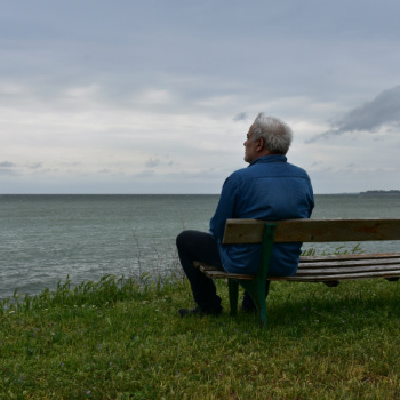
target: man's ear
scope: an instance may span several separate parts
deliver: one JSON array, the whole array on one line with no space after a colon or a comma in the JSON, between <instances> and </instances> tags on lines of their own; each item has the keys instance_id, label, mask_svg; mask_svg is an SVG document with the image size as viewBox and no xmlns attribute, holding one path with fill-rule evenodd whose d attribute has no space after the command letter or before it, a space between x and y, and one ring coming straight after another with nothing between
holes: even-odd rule
<instances>
[{"instance_id":1,"label":"man's ear","mask_svg":"<svg viewBox=\"0 0 400 400\"><path fill-rule=\"evenodd\" d=\"M257 140L257 145L256 150L259 151L263 151L264 149L265 142L264 137L263 139L262 137Z\"/></svg>"}]
</instances>

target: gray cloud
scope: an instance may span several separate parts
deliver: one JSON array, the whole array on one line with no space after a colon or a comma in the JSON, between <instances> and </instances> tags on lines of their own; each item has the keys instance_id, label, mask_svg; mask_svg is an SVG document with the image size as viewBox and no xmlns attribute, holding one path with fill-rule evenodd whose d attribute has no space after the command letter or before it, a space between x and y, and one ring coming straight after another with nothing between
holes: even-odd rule
<instances>
[{"instance_id":1,"label":"gray cloud","mask_svg":"<svg viewBox=\"0 0 400 400\"><path fill-rule=\"evenodd\" d=\"M241 112L237 114L236 114L233 119L233 121L239 121L246 120L248 118L248 114L245 112Z\"/></svg>"},{"instance_id":2,"label":"gray cloud","mask_svg":"<svg viewBox=\"0 0 400 400\"><path fill-rule=\"evenodd\" d=\"M103 168L105 169L98 170L97 173L100 174L110 174L111 172L111 170L107 168Z\"/></svg>"},{"instance_id":3,"label":"gray cloud","mask_svg":"<svg viewBox=\"0 0 400 400\"><path fill-rule=\"evenodd\" d=\"M156 167L160 165L160 160L158 159L152 159L148 160L145 164L146 167L148 168L152 168Z\"/></svg>"},{"instance_id":4,"label":"gray cloud","mask_svg":"<svg viewBox=\"0 0 400 400\"><path fill-rule=\"evenodd\" d=\"M157 158L155 159L150 158L149 160L145 162L145 167L149 169L151 169L157 167L161 167L166 166L170 167L174 166L174 162L173 160L167 161L163 161Z\"/></svg>"},{"instance_id":5,"label":"gray cloud","mask_svg":"<svg viewBox=\"0 0 400 400\"><path fill-rule=\"evenodd\" d=\"M16 164L8 161L4 161L0 162L0 175L7 176L12 175L16 175L16 171L15 170Z\"/></svg>"},{"instance_id":6,"label":"gray cloud","mask_svg":"<svg viewBox=\"0 0 400 400\"><path fill-rule=\"evenodd\" d=\"M35 163L29 164L27 167L30 169L36 170L34 169L40 169L42 167L42 163L41 162L37 162Z\"/></svg>"},{"instance_id":7,"label":"gray cloud","mask_svg":"<svg viewBox=\"0 0 400 400\"><path fill-rule=\"evenodd\" d=\"M391 89L384 90L374 99L352 110L343 116L342 118L331 123L331 129L309 140L309 142L313 142L320 138L340 135L352 131L365 131L373 133L375 131L381 126L389 124L400 124L400 85Z\"/></svg>"},{"instance_id":8,"label":"gray cloud","mask_svg":"<svg viewBox=\"0 0 400 400\"><path fill-rule=\"evenodd\" d=\"M12 168L16 166L14 163L7 161L3 161L1 162L0 163L0 168Z\"/></svg>"}]
</instances>

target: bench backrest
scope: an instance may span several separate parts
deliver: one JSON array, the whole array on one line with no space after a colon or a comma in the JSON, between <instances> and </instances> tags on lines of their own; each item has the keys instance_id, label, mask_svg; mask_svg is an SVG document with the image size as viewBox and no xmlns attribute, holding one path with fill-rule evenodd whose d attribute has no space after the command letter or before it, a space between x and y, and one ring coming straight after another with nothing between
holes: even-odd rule
<instances>
[{"instance_id":1,"label":"bench backrest","mask_svg":"<svg viewBox=\"0 0 400 400\"><path fill-rule=\"evenodd\" d=\"M275 242L327 242L360 241L400 240L400 219L296 219L276 221L262 221L254 219L227 219L225 229L223 244L246 243L259 243L263 241L263 237L265 225L271 223L276 225L276 229L274 239Z\"/></svg>"}]
</instances>

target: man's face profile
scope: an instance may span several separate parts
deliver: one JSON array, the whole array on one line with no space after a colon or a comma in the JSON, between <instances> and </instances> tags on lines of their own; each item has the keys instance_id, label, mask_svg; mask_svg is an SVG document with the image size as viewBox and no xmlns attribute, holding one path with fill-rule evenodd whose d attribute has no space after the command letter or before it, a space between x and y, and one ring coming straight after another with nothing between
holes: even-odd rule
<instances>
[{"instance_id":1,"label":"man's face profile","mask_svg":"<svg viewBox=\"0 0 400 400\"><path fill-rule=\"evenodd\" d=\"M245 155L244 160L249 163L253 162L257 157L258 159L257 151L258 145L259 145L257 141L255 143L254 138L254 127L255 126L251 125L247 134L247 140L243 144L245 147Z\"/></svg>"}]
</instances>

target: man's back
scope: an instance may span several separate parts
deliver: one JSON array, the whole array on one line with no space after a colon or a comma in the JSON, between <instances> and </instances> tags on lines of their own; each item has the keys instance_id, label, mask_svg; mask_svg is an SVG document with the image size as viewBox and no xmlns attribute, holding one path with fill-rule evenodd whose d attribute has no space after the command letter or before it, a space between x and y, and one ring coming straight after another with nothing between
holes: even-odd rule
<instances>
[{"instance_id":1,"label":"man's back","mask_svg":"<svg viewBox=\"0 0 400 400\"><path fill-rule=\"evenodd\" d=\"M257 159L246 168L236 171L226 180L215 215L210 222L210 230L217 239L223 266L229 272L256 273L261 252L261 245L244 245L222 246L222 240L226 218L259 218L269 220L276 220L290 218L309 218L314 205L312 187L308 176L304 170L288 163L285 155L268 155ZM270 276L289 276L295 274L302 243L274 244L273 259L270 270Z\"/></svg>"}]
</instances>

